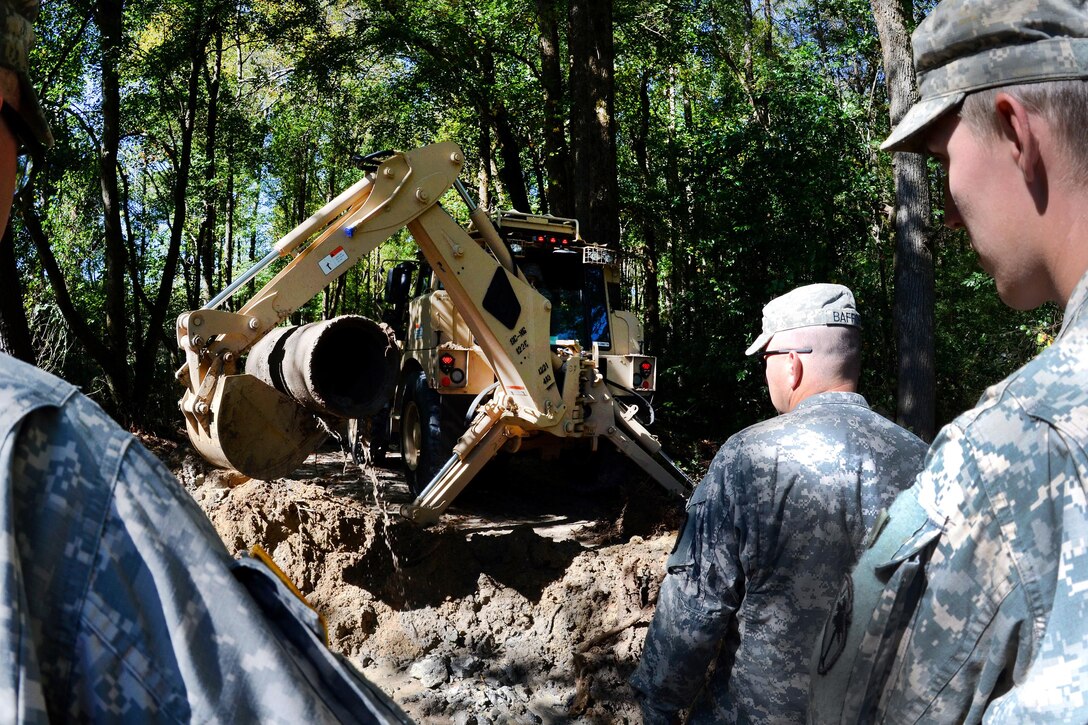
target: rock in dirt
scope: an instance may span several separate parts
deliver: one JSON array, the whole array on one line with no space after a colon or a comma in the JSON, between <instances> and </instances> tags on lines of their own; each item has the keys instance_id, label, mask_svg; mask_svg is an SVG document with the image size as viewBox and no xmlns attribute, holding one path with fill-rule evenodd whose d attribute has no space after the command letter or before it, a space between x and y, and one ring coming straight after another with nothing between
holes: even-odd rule
<instances>
[{"instance_id":1,"label":"rock in dirt","mask_svg":"<svg viewBox=\"0 0 1088 725\"><path fill-rule=\"evenodd\" d=\"M471 677L481 670L484 665L483 661L474 655L470 654L455 656L451 659L451 672L453 677L459 679L463 679Z\"/></svg>"},{"instance_id":2,"label":"rock in dirt","mask_svg":"<svg viewBox=\"0 0 1088 725\"><path fill-rule=\"evenodd\" d=\"M446 658L441 656L431 656L412 664L409 670L409 674L418 680L425 687L433 689L446 682L449 674Z\"/></svg>"}]
</instances>

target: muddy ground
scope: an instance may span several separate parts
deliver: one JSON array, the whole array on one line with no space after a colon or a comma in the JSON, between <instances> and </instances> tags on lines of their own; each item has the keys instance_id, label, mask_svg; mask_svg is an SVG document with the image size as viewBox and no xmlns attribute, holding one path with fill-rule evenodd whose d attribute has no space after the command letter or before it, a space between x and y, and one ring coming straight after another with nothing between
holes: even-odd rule
<instances>
[{"instance_id":1,"label":"muddy ground","mask_svg":"<svg viewBox=\"0 0 1088 725\"><path fill-rule=\"evenodd\" d=\"M607 486L581 462L533 458L489 464L495 468L463 493L437 526L422 530L399 518L396 511L411 498L394 453L383 467L361 467L332 446L313 456L290 478L267 482L211 469L181 445L165 456L233 553L261 545L327 620L331 647L344 654L420 723L640 723L626 680L637 662L666 558L682 518L682 504L636 471L611 472Z\"/></svg>"}]
</instances>

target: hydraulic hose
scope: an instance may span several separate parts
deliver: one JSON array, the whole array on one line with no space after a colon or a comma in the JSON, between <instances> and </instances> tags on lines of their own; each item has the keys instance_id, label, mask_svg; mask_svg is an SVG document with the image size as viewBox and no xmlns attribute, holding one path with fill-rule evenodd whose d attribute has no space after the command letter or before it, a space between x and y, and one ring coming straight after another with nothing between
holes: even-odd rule
<instances>
[{"instance_id":1,"label":"hydraulic hose","mask_svg":"<svg viewBox=\"0 0 1088 725\"><path fill-rule=\"evenodd\" d=\"M640 401L639 408L643 403L649 414L649 421L645 423L648 426L653 425L655 418L655 413L651 403L645 399L638 393L634 390L613 381L606 381L607 385L612 386L621 390Z\"/></svg>"}]
</instances>

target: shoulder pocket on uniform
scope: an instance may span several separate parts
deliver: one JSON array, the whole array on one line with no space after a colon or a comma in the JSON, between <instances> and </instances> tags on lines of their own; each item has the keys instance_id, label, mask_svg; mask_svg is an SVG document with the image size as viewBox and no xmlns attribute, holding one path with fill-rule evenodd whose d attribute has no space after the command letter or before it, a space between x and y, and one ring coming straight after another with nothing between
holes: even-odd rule
<instances>
[{"instance_id":1,"label":"shoulder pocket on uniform","mask_svg":"<svg viewBox=\"0 0 1088 725\"><path fill-rule=\"evenodd\" d=\"M666 563L666 568L669 573L676 573L690 567L694 564L694 556L692 550L699 511L705 505L707 494L707 487L703 485L698 485L686 504L686 516L684 524Z\"/></svg>"}]
</instances>

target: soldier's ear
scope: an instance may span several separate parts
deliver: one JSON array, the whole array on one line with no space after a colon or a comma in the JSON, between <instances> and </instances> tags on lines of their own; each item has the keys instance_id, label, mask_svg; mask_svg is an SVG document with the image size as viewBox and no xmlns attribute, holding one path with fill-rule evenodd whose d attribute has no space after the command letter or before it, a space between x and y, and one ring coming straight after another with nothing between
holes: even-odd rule
<instances>
[{"instance_id":1,"label":"soldier's ear","mask_svg":"<svg viewBox=\"0 0 1088 725\"><path fill-rule=\"evenodd\" d=\"M1027 183L1034 183L1039 172L1040 153L1038 131L1038 124L1046 122L1038 115L1030 113L1021 101L1009 93L1001 92L994 97L995 110L1003 132L1003 141L1007 143L1014 160L1023 175Z\"/></svg>"},{"instance_id":2,"label":"soldier's ear","mask_svg":"<svg viewBox=\"0 0 1088 725\"><path fill-rule=\"evenodd\" d=\"M794 352L790 352L788 362L788 382L792 390L796 390L800 385L804 376L804 367L801 354Z\"/></svg>"}]
</instances>

